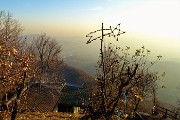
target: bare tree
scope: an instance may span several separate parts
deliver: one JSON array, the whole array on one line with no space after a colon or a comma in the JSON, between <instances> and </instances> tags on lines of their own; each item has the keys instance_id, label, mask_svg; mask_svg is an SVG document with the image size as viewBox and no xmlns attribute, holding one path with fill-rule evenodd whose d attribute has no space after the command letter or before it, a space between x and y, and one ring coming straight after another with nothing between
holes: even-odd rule
<instances>
[{"instance_id":1,"label":"bare tree","mask_svg":"<svg viewBox=\"0 0 180 120\"><path fill-rule=\"evenodd\" d=\"M36 66L35 65L36 61L35 57L26 47L22 47L20 36L21 36L22 29L20 25L16 20L12 19L12 17L9 13L1 12L0 15L0 85L1 105L1 109L2 111L11 112L11 119L13 120L17 117L16 116L19 111L19 106L21 97L23 92L26 88L29 80L35 76L36 70Z\"/></svg>"},{"instance_id":2,"label":"bare tree","mask_svg":"<svg viewBox=\"0 0 180 120\"><path fill-rule=\"evenodd\" d=\"M1 44L5 44L9 46L17 46L19 45L20 37L21 34L23 29L22 28L17 20L12 18L11 12L10 14L9 12L7 13L3 11L0 11L0 36L1 36L0 40Z\"/></svg>"},{"instance_id":3,"label":"bare tree","mask_svg":"<svg viewBox=\"0 0 180 120\"><path fill-rule=\"evenodd\" d=\"M46 33L42 33L35 38L34 39L31 46L32 50L35 54L36 57L38 61L37 66L38 66L40 70L42 75L41 76L41 80L45 80L46 78L46 82L62 82L62 76L63 78L62 72L61 74L63 60L61 56L62 46L54 39L53 39L45 34Z\"/></svg>"},{"instance_id":4,"label":"bare tree","mask_svg":"<svg viewBox=\"0 0 180 120\"><path fill-rule=\"evenodd\" d=\"M87 106L92 116L96 116L99 118L103 117L106 119L111 119L111 118L114 113L115 108L119 107L119 104L121 108L124 104L120 104L120 102L122 99L126 105L127 100L126 98L132 96L130 97L135 99L134 102L133 111L137 111L136 110L140 101L140 98L143 97L145 91L149 90L150 87L152 82L156 81L156 74L152 74L149 70L149 68L157 62L161 57L162 56L158 56L157 60L148 64L147 59L150 52L150 51L145 49L144 46L140 49L136 50L135 54L131 55L128 51L129 51L130 47L126 47L125 49L121 49L120 47L113 47L111 43L107 46L104 41L104 37L107 35L108 37L112 36L118 40L119 35L124 33L117 27L113 28L111 27L108 29L104 29L102 23L102 29L92 32L86 36L91 38L87 41L88 44L97 39L101 39L100 54L100 59L98 63L97 70L97 88L93 90L92 97L91 101L90 102ZM97 37L93 39L93 38L92 34L99 31L103 32L102 33L102 35ZM111 31L109 33L105 32L107 30ZM117 29L118 33L116 34L114 33Z\"/></svg>"},{"instance_id":5,"label":"bare tree","mask_svg":"<svg viewBox=\"0 0 180 120\"><path fill-rule=\"evenodd\" d=\"M46 33L41 33L43 34L38 35L34 40L32 44L33 51L35 52L37 58L40 63L40 67L42 72L46 71L46 70L51 68L54 63L59 62L61 63L62 62L61 53L62 49L62 45L61 45L54 39L53 39L45 34Z\"/></svg>"},{"instance_id":6,"label":"bare tree","mask_svg":"<svg viewBox=\"0 0 180 120\"><path fill-rule=\"evenodd\" d=\"M60 54L63 47L57 43L54 39L52 39L44 34L39 35L34 41L33 44L35 46L29 46L26 41L22 39L21 35L22 31L22 28L17 20L13 19L11 14L4 12L0 12L0 97L1 101L0 106L1 111L10 112L12 120L16 119L17 114L20 113L20 101L23 95L23 92L28 88L28 84L30 80L37 80L40 78L52 80L56 81L62 80L62 75L59 68L60 68L63 62Z\"/></svg>"}]
</instances>

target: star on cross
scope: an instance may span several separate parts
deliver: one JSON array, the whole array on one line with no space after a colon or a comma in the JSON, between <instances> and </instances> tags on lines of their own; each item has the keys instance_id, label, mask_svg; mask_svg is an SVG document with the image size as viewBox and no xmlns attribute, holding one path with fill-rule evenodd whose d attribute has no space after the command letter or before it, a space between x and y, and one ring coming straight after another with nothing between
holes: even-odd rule
<instances>
[{"instance_id":1,"label":"star on cross","mask_svg":"<svg viewBox=\"0 0 180 120\"><path fill-rule=\"evenodd\" d=\"M102 25L102 29L91 32L85 36L90 38L89 39L86 44L88 44L95 40L99 39L103 41L103 37L106 36L110 37L113 36L118 42L118 37L122 34L126 33L125 32L120 30L120 24L119 24L114 28L110 26L108 29L104 29L103 26L103 22ZM101 32L102 34L99 36L94 38L93 35L93 34L97 32ZM104 32L104 31L106 31L105 35Z\"/></svg>"}]
</instances>

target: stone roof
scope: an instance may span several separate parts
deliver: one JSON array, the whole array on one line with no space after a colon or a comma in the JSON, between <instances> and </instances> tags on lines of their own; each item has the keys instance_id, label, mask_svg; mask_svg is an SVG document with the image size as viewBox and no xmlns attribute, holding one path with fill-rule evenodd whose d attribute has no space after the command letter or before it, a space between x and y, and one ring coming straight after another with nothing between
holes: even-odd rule
<instances>
[{"instance_id":1,"label":"stone roof","mask_svg":"<svg viewBox=\"0 0 180 120\"><path fill-rule=\"evenodd\" d=\"M61 92L60 94L57 90L50 87L45 86L38 84L35 84L31 85L28 91L24 93L24 96L22 96L21 103L24 103L22 104L24 109L26 109L26 107L29 111L34 112L50 112L54 110L54 108L56 105L59 99ZM26 94L28 95L25 95Z\"/></svg>"},{"instance_id":2,"label":"stone roof","mask_svg":"<svg viewBox=\"0 0 180 120\"><path fill-rule=\"evenodd\" d=\"M82 86L78 86L78 85L73 86L73 84L69 85L70 84L64 84L66 85L59 87L61 88L56 88L53 86L46 85L46 84L35 83L33 84L32 84L28 90L29 91L24 92L24 94L21 99L22 107L24 110L27 109L32 112L52 112L57 104L61 104L79 106L83 106L83 103L84 101L89 99L90 97L90 91L92 91L88 88L83 88Z\"/></svg>"}]
</instances>

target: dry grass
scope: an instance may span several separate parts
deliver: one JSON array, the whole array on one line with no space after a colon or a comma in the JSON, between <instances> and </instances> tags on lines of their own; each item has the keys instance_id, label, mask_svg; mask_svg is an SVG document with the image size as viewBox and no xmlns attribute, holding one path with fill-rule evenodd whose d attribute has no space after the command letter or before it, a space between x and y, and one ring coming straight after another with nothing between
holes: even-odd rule
<instances>
[{"instance_id":1,"label":"dry grass","mask_svg":"<svg viewBox=\"0 0 180 120\"><path fill-rule=\"evenodd\" d=\"M48 112L44 113L36 112L26 112L28 113L24 113L17 116L17 120L65 120L63 119L70 120L76 120L84 116L85 115L79 114L68 113L56 112ZM0 112L0 120L10 120L10 113L8 113Z\"/></svg>"}]
</instances>

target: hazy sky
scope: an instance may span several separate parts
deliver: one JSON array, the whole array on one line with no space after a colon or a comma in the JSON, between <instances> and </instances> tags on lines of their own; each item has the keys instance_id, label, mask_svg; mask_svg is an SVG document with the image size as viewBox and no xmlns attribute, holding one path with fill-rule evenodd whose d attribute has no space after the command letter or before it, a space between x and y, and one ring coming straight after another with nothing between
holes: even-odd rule
<instances>
[{"instance_id":1,"label":"hazy sky","mask_svg":"<svg viewBox=\"0 0 180 120\"><path fill-rule=\"evenodd\" d=\"M127 39L127 43L131 43L140 44L144 44L154 49L158 53L162 54L164 56L170 56L170 58L176 58L180 59L180 0L0 0L0 10L4 10L13 13L14 17L20 21L25 30L25 33L36 33L45 32L50 35L61 36L67 36L71 37L75 36L84 37L88 33L95 30L100 28L103 21L105 26L109 27L110 25L114 26L120 22L122 29L126 31L126 35L121 39Z\"/></svg>"}]
</instances>

